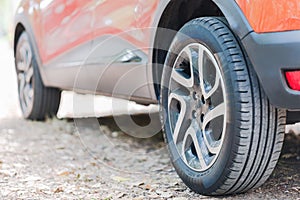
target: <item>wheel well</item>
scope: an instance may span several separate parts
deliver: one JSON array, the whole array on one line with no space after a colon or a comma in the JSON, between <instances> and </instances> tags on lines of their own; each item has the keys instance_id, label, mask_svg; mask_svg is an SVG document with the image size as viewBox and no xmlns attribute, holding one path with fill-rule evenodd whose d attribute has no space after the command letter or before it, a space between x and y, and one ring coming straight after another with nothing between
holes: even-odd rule
<instances>
[{"instance_id":1,"label":"wheel well","mask_svg":"<svg viewBox=\"0 0 300 200\"><path fill-rule=\"evenodd\" d=\"M24 31L25 31L25 27L20 23L18 23L15 30L14 37L14 52L15 54L16 50L17 43L19 39L19 38Z\"/></svg>"},{"instance_id":2,"label":"wheel well","mask_svg":"<svg viewBox=\"0 0 300 200\"><path fill-rule=\"evenodd\" d=\"M161 78L162 76L163 66L170 46L176 33L184 24L193 19L206 16L224 16L216 4L211 0L173 0L168 5L163 13L159 22L158 27L155 38L152 61L152 73L155 91L157 98L159 98Z\"/></svg>"}]
</instances>

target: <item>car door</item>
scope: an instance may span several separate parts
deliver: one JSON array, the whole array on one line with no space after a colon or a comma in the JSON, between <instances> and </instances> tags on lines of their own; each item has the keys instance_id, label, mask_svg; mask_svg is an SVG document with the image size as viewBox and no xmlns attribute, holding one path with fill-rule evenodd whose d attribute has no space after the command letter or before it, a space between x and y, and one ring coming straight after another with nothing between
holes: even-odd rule
<instances>
[{"instance_id":1,"label":"car door","mask_svg":"<svg viewBox=\"0 0 300 200\"><path fill-rule=\"evenodd\" d=\"M48 80L52 86L57 86L64 89L73 89L74 83L76 82L75 78L79 67L80 67L91 50L92 46L93 30L92 26L93 18L93 12L94 0L41 0L40 5L42 36L42 42L41 46L42 50L41 58L47 75Z\"/></svg>"},{"instance_id":2,"label":"car door","mask_svg":"<svg viewBox=\"0 0 300 200\"><path fill-rule=\"evenodd\" d=\"M145 12L149 11L146 7L150 5L156 5L157 0L151 0L147 4L146 1L136 0L93 0L96 2L94 11L95 15L93 28L94 30L93 50L89 57L87 62L91 63L89 70L90 78L96 82L94 86L98 92L118 96L134 99L141 98L150 99L151 95L149 91L149 85L146 72L148 61L148 46L149 37L145 35L142 29L145 24L149 25L151 20L149 16L154 13ZM152 12L156 9L151 8Z\"/></svg>"}]
</instances>

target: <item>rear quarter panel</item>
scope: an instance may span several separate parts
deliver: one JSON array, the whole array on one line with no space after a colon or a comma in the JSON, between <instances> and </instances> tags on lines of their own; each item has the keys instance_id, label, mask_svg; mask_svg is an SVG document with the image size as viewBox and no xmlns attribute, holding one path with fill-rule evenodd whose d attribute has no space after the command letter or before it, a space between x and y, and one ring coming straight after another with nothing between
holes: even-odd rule
<instances>
[{"instance_id":1,"label":"rear quarter panel","mask_svg":"<svg viewBox=\"0 0 300 200\"><path fill-rule=\"evenodd\" d=\"M277 32L295 30L300 30L300 0L236 0L236 1L244 13L255 32L260 33L273 32Z\"/></svg>"}]
</instances>

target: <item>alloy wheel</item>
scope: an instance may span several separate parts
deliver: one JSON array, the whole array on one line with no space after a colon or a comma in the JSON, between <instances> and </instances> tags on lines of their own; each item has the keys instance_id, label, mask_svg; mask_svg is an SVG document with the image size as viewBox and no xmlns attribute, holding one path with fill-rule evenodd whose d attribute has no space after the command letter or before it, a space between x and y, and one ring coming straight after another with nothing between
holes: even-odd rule
<instances>
[{"instance_id":1,"label":"alloy wheel","mask_svg":"<svg viewBox=\"0 0 300 200\"><path fill-rule=\"evenodd\" d=\"M226 127L226 111L225 87L221 72L217 61L211 51L203 45L199 43L192 43L185 47L179 54L172 69L169 86L168 105L168 116L170 127L173 133L173 141L181 158L188 167L196 171L204 171L210 168L215 162L221 150L224 139Z\"/></svg>"},{"instance_id":2,"label":"alloy wheel","mask_svg":"<svg viewBox=\"0 0 300 200\"><path fill-rule=\"evenodd\" d=\"M30 45L28 42L25 41L20 44L16 58L16 65L18 82L19 94L21 108L23 112L25 115L31 111L33 103L34 93L33 84L33 80L34 70L32 62L32 53Z\"/></svg>"}]
</instances>

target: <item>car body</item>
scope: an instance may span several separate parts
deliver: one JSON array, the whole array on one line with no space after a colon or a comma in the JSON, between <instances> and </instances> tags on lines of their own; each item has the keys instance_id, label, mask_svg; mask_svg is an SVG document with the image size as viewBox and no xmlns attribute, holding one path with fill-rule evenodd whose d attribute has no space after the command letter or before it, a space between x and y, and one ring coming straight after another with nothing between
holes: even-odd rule
<instances>
[{"instance_id":1,"label":"car body","mask_svg":"<svg viewBox=\"0 0 300 200\"><path fill-rule=\"evenodd\" d=\"M203 17L222 17L241 47L246 61L252 66L262 88L266 94L268 101L278 109L284 109L287 113L287 122L292 123L300 121L300 55L300 4L298 0L279 1L269 0L248 1L244 0L146 0L122 0L118 1L106 0L23 0L17 11L15 21L14 44L15 54L17 50L18 40L23 32L27 32L36 60L42 83L45 87L58 88L64 90L71 90L81 93L94 93L128 99L145 104L158 103L160 99L160 92L163 70L169 49L178 31L191 20Z\"/></svg>"},{"instance_id":2,"label":"car body","mask_svg":"<svg viewBox=\"0 0 300 200\"><path fill-rule=\"evenodd\" d=\"M90 92L94 92L94 88L74 88L74 78L83 60L87 58L93 47L92 42L99 44L110 36L117 35L124 38L129 35L119 35L123 32L138 29L145 29L152 27L164 27L164 18L171 6L176 6L168 1L121 1L117 3L108 1L71 1L70 5L66 5L66 1L42 1L24 1L19 8L16 18L16 39L19 27L22 26L30 32L31 37L35 38L36 52L39 56L40 68L44 85ZM273 104L280 107L291 109L300 109L300 96L297 91L292 91L288 86L283 74L284 70L299 70L299 59L296 55L299 50L299 32L294 30L300 30L298 11L293 6L285 8L280 15L276 13L276 6L281 7L289 4L283 3L275 5L268 1L260 1L265 4L253 5L244 1L237 1L244 9L243 12L233 0L226 3L219 1L214 1L217 7L226 17L232 29L241 40L259 76L263 86ZM155 53L155 33L145 31L140 38L130 36L128 46L122 47L117 46L117 51L102 57L107 57L121 54L129 49L144 47L151 49L145 53L145 59L141 61L144 66L142 70L144 74L143 84L148 82L147 94L135 94L143 98L144 103L150 103L156 101L155 89L151 83L157 82L155 65L151 66L147 65L153 60L157 59ZM260 20L261 16L253 16L254 9L262 5L273 5L273 9L258 13L263 13L270 17ZM72 12L78 12L69 23L63 24ZM127 17L122 14L125 4L129 10ZM110 90L100 89L96 92L109 94ZM110 26L106 25L103 19L112 22ZM55 14L55 10L62 9L60 14ZM242 12L248 13L250 22ZM98 63L100 68L108 63ZM76 35L77 41L69 40ZM282 20L273 20L274 15ZM100 22L91 25L92 21ZM266 26L272 21L270 28ZM99 52L99 57L105 53ZM200 7L205 3L198 3ZM95 15L91 12L100 12ZM279 93L283 98L278 98ZM64 65L69 67L59 67ZM266 60L269 64L265 65Z\"/></svg>"}]
</instances>

